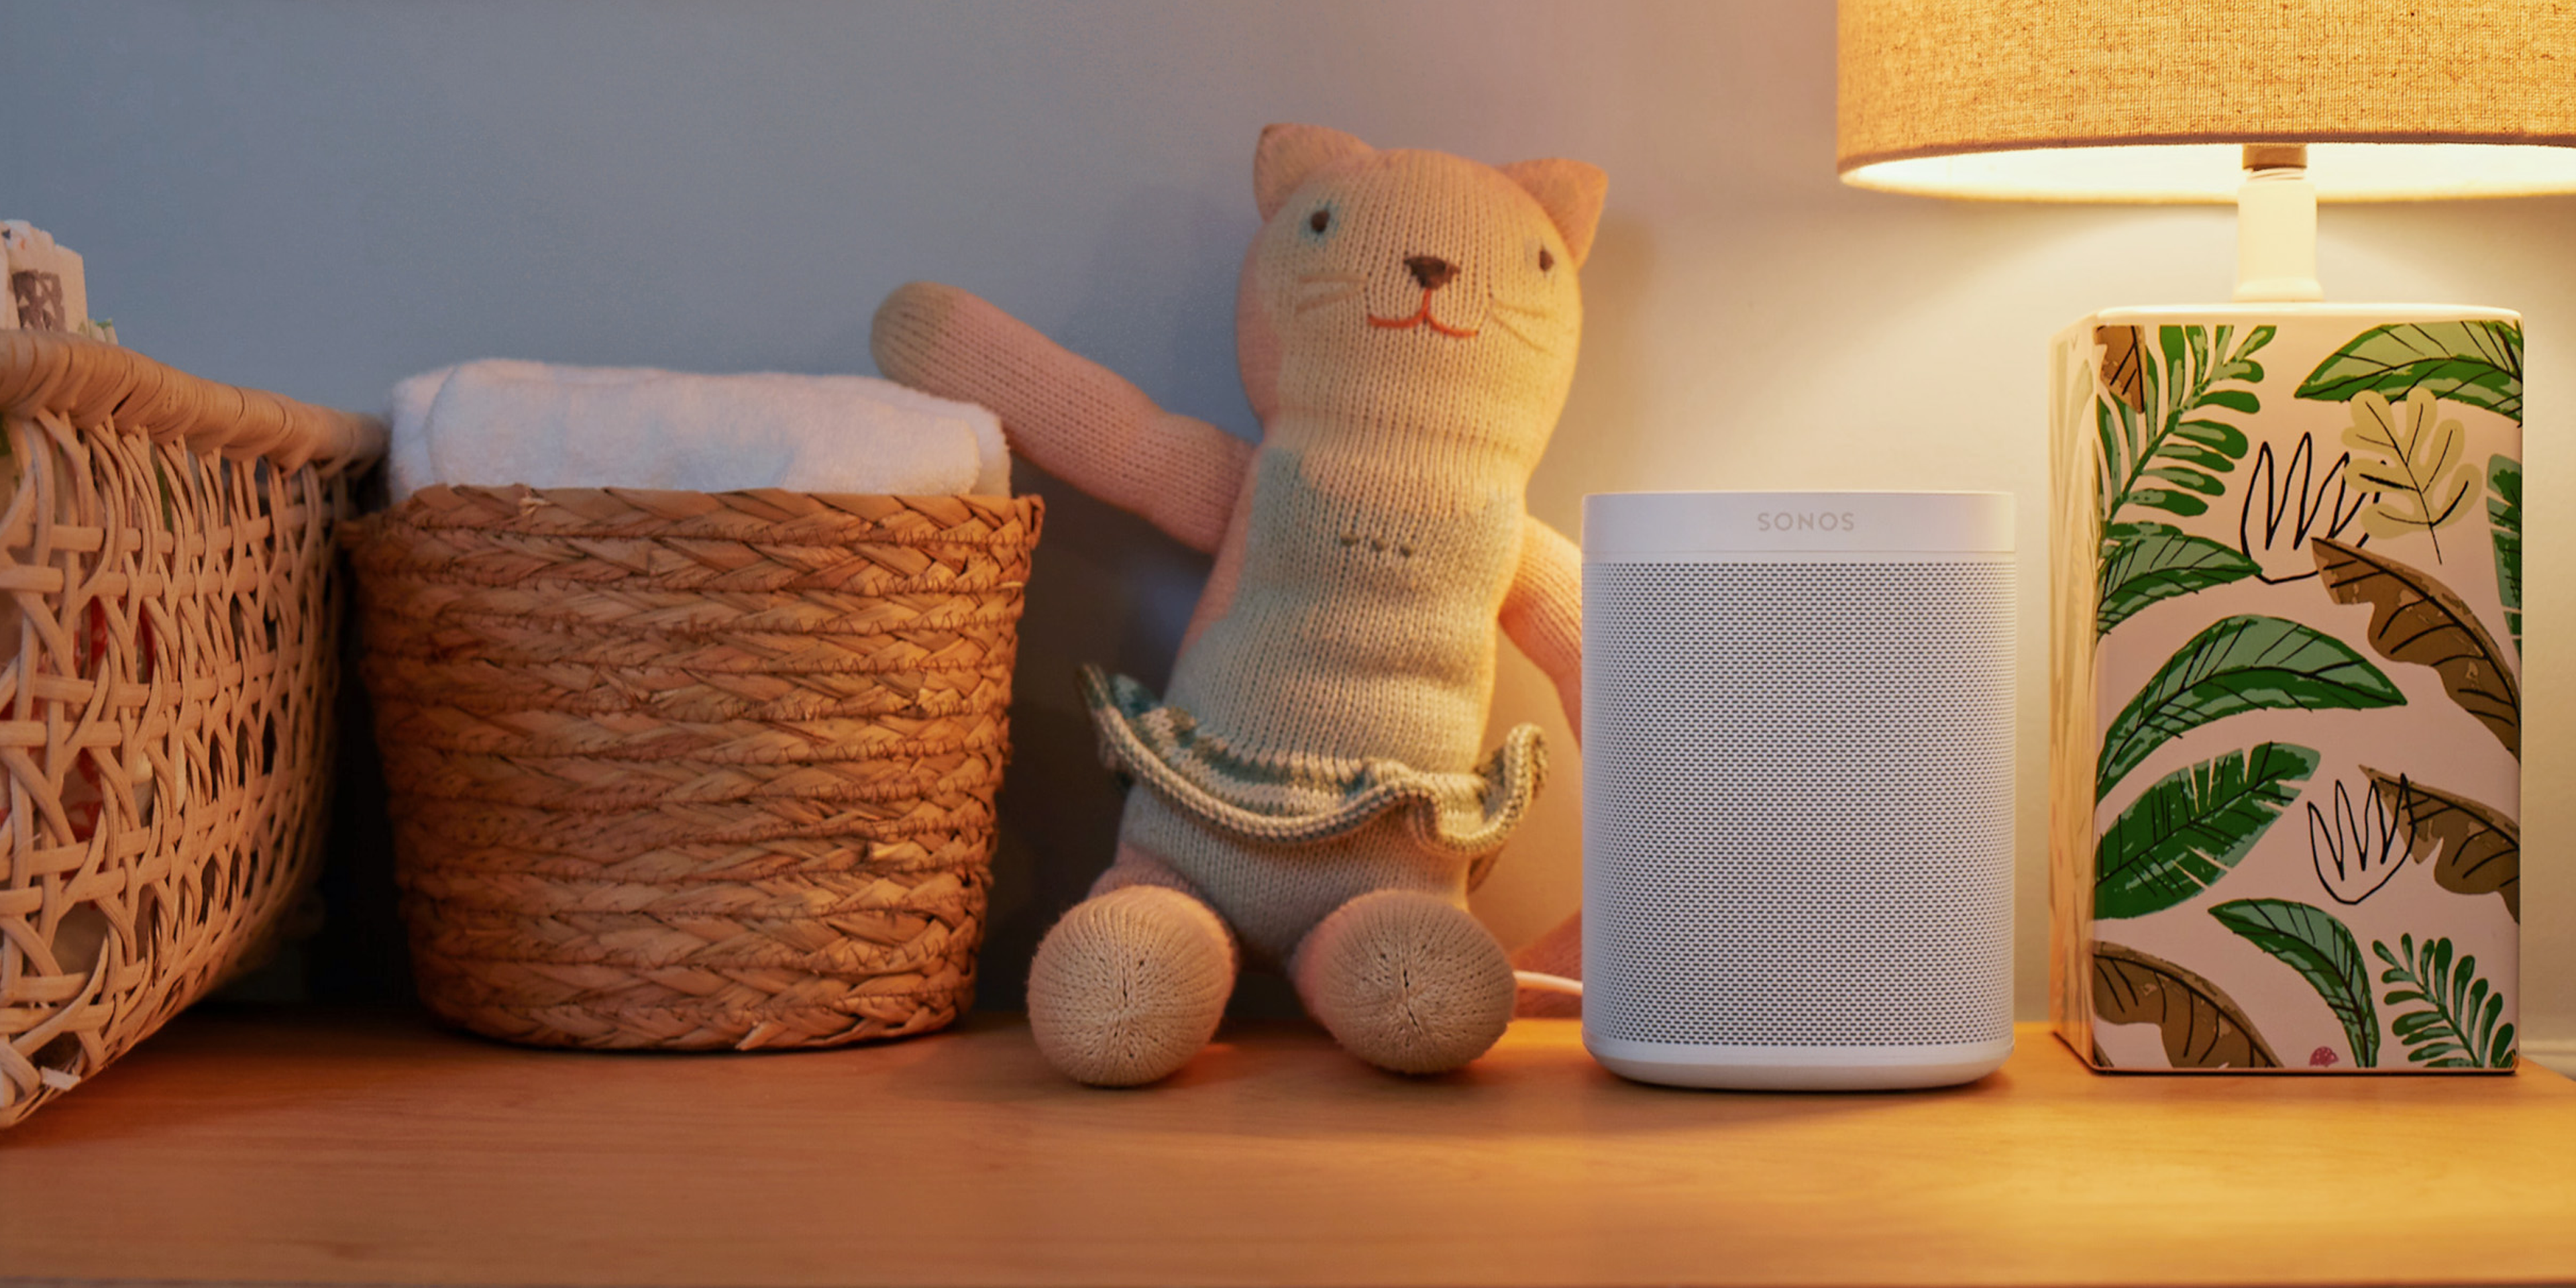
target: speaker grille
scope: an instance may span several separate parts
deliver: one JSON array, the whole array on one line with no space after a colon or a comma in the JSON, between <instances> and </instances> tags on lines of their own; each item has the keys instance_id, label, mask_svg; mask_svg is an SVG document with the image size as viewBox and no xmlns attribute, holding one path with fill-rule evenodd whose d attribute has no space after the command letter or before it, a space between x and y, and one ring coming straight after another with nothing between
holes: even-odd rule
<instances>
[{"instance_id":1,"label":"speaker grille","mask_svg":"<svg viewBox=\"0 0 2576 1288\"><path fill-rule=\"evenodd\" d=\"M2010 562L1851 562L1586 565L1583 603L1587 1025L1612 1038L1657 1043L1814 1046L1953 1044L2010 1036L2016 570Z\"/></svg>"}]
</instances>

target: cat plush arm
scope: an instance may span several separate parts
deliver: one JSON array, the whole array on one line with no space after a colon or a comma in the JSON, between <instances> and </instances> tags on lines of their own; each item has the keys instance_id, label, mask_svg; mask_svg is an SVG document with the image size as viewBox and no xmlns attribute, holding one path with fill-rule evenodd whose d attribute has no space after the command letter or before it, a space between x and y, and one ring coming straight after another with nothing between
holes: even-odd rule
<instances>
[{"instance_id":1,"label":"cat plush arm","mask_svg":"<svg viewBox=\"0 0 2576 1288\"><path fill-rule=\"evenodd\" d=\"M1208 423L1161 410L1142 391L1107 369L1071 353L997 307L956 287L918 281L898 288L879 307L872 326L871 351L883 376L936 395L981 404L998 414L1012 450L1032 463L1111 505L1137 514L1199 552L1215 552L1224 535L1255 448Z\"/></svg>"},{"instance_id":2,"label":"cat plush arm","mask_svg":"<svg viewBox=\"0 0 2576 1288\"><path fill-rule=\"evenodd\" d=\"M1576 544L1544 522L1530 518L1524 520L1522 546L1516 574L1500 612L1500 625L1511 640L1554 683L1562 708L1579 740L1581 729L1581 560Z\"/></svg>"},{"instance_id":3,"label":"cat plush arm","mask_svg":"<svg viewBox=\"0 0 2576 1288\"><path fill-rule=\"evenodd\" d=\"M1506 634L1554 683L1563 709L1579 741L1581 734L1581 560L1577 544L1544 523L1531 517L1525 521L1522 550L1516 576L1501 611L1500 622ZM1576 978L1582 975L1579 911L1546 934L1512 953L1512 965L1519 970ZM1571 1018L1580 1014L1580 998L1545 988L1523 987L1517 990L1515 1015Z\"/></svg>"}]
</instances>

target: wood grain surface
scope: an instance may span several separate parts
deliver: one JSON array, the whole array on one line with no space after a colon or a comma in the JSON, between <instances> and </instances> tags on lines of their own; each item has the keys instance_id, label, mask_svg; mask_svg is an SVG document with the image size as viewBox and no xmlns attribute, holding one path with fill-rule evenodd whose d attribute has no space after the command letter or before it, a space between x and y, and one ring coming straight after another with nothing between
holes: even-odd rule
<instances>
[{"instance_id":1,"label":"wood grain surface","mask_svg":"<svg viewBox=\"0 0 2576 1288\"><path fill-rule=\"evenodd\" d=\"M2507 1077L2122 1077L2088 1074L2040 1028L2026 1026L2007 1069L1971 1088L1935 1093L1817 1096L1674 1092L1618 1082L1587 1060L1572 1021L1521 1021L1498 1051L1456 1076L1408 1081L1362 1068L1309 1029L1234 1032L1168 1085L1132 1093L1080 1090L1043 1067L1019 1021L986 1015L953 1033L878 1047L774 1056L643 1056L524 1051L439 1032L408 1016L199 1011L0 1140L0 1280L596 1285L1664 1284L2509 1282L2576 1279L2576 1085L2533 1066Z\"/></svg>"}]
</instances>

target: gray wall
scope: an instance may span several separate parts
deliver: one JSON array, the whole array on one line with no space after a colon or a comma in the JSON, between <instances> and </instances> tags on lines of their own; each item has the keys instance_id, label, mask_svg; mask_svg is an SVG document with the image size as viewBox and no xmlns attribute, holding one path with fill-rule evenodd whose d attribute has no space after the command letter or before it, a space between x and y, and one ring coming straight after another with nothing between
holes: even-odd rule
<instances>
[{"instance_id":1,"label":"gray wall","mask_svg":"<svg viewBox=\"0 0 2576 1288\"><path fill-rule=\"evenodd\" d=\"M1250 434L1229 340L1234 265L1252 229L1248 151L1263 122L1294 119L1495 161L1554 154L1595 161L1612 175L1611 203L1586 280L1591 328L1570 409L1532 495L1536 512L1572 532L1583 493L1645 486L2006 488L2020 494L2026 583L2022 1011L2035 1016L2044 998L2042 342L2095 306L2224 298L2233 262L2226 212L1949 205L1845 190L1833 176L1833 14L1824 1L1711 3L869 4L8 3L0 3L8 114L0 123L0 214L36 220L89 257L91 299L134 346L198 373L364 408L408 372L483 355L718 370L865 371L869 312L895 283L933 277L982 292L1176 408ZM1010 1004L1033 938L1106 859L1116 811L1077 708L1069 671L1087 659L1160 680L1205 565L1144 528L1023 469L1054 506L1028 621L988 999ZM2457 299L2524 309L2531 325L2533 491L2555 496L2568 468L2556 414L2576 352L2576 250L2563 201L2329 210L2322 264L2334 296ZM2533 506L2530 605L2528 1035L2576 1038L2576 897L2563 873L2570 759L2570 534L2545 503ZM1507 939L1536 934L1575 902L1577 780L1567 772L1478 905ZM1496 720L1538 719L1569 749L1551 694L1516 657L1507 664ZM354 843L336 858L360 871L385 859Z\"/></svg>"}]
</instances>

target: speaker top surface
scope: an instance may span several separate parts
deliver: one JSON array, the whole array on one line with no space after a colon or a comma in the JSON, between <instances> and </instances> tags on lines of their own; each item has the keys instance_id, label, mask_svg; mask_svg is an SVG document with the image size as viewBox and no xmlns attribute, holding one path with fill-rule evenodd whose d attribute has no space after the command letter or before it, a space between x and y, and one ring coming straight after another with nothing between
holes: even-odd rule
<instances>
[{"instance_id":1,"label":"speaker top surface","mask_svg":"<svg viewBox=\"0 0 2576 1288\"><path fill-rule=\"evenodd\" d=\"M1783 492L1703 491L1592 494L1584 498L1583 557L1587 563L1645 562L1779 554L1921 555L1926 554L2010 554L2014 549L2013 497L2003 492L1846 491Z\"/></svg>"}]
</instances>

